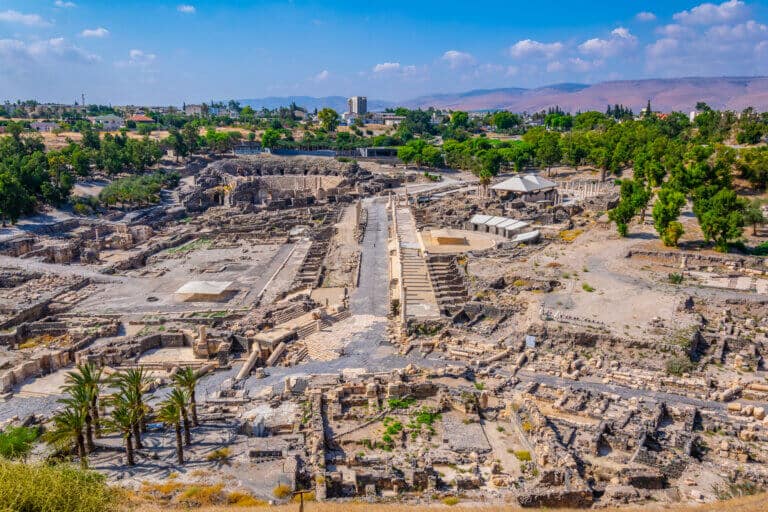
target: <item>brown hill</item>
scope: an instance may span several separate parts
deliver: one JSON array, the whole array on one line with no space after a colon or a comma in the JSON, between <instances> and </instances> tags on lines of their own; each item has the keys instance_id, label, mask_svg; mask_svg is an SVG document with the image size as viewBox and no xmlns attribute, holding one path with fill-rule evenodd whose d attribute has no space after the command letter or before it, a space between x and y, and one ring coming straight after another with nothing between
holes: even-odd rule
<instances>
[{"instance_id":1,"label":"brown hill","mask_svg":"<svg viewBox=\"0 0 768 512\"><path fill-rule=\"evenodd\" d=\"M751 105L761 111L768 111L768 77L722 77L718 78L685 78L634 80L605 82L591 85L573 84L562 84L532 89L500 89L472 91L464 93L435 95L418 98L408 102L408 106L426 108L431 106L461 110L484 110L505 109L517 112L533 112L559 105L563 110L572 112L591 110L604 111L607 105L619 103L631 107L638 113L650 99L654 110L666 112L673 111L691 112L699 101L705 102L713 108L739 111Z\"/></svg>"}]
</instances>

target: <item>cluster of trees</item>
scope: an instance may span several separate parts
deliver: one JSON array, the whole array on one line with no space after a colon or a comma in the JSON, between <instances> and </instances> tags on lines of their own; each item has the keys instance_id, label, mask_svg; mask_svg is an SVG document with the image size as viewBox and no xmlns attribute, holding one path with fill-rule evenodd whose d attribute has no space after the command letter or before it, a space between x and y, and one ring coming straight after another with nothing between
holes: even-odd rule
<instances>
[{"instance_id":1,"label":"cluster of trees","mask_svg":"<svg viewBox=\"0 0 768 512\"><path fill-rule=\"evenodd\" d=\"M690 201L706 242L712 242L716 250L726 253L729 243L741 237L745 223L762 224L764 220L759 203L750 203L737 196L733 186L733 170L740 160L733 148L717 144L704 145L690 143L683 147L671 146L669 151L644 156L643 165L636 165L633 180L622 180L621 185L621 199L616 208L610 212L610 218L616 222L620 235L626 236L628 222L639 212L644 212L651 198L656 197L652 212L655 227L664 245L675 246L684 232L682 224L678 220L683 207Z\"/></svg>"},{"instance_id":2,"label":"cluster of trees","mask_svg":"<svg viewBox=\"0 0 768 512\"><path fill-rule=\"evenodd\" d=\"M163 171L158 171L154 173L130 176L112 181L99 192L99 199L104 205L111 206L119 205L130 206L154 204L160 202L160 193L163 188L174 188L179 184L180 176L176 173L167 173Z\"/></svg>"},{"instance_id":3,"label":"cluster of trees","mask_svg":"<svg viewBox=\"0 0 768 512\"><path fill-rule=\"evenodd\" d=\"M185 367L174 376L174 388L154 411L145 401L145 392L150 380L142 368L131 369L115 374L105 381L100 369L91 364L78 365L76 371L69 372L63 390L67 395L61 402L65 407L53 417L53 426L43 436L46 441L64 452L76 451L82 468L88 467L88 457L95 449L94 439L110 433L119 434L123 439L128 465L135 465L135 450L143 448L142 439L149 421L158 421L173 428L176 436L177 462L184 464L184 446L191 445L191 428L199 425L196 406L195 391L200 376L193 368ZM115 391L103 397L102 392L105 386ZM102 417L100 410L107 410L106 416Z\"/></svg>"},{"instance_id":4,"label":"cluster of trees","mask_svg":"<svg viewBox=\"0 0 768 512\"><path fill-rule=\"evenodd\" d=\"M398 158L406 164L414 163L419 167L423 166L430 167L443 167L444 161L441 150L437 147L429 144L422 139L411 139L404 145L399 147L397 152Z\"/></svg>"},{"instance_id":5,"label":"cluster of trees","mask_svg":"<svg viewBox=\"0 0 768 512\"><path fill-rule=\"evenodd\" d=\"M32 213L38 202L58 205L66 200L74 184L71 165L64 154L55 152L45 153L42 138L36 135L23 137L21 126L11 123L8 130L10 135L0 138L0 217L4 226L7 221L16 222L21 215Z\"/></svg>"}]
</instances>

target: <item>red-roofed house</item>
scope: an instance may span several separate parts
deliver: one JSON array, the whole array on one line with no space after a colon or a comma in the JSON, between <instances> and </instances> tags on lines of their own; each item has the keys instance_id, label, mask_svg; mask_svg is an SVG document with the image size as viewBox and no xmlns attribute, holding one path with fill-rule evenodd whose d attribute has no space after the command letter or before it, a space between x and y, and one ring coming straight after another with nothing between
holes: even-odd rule
<instances>
[{"instance_id":1,"label":"red-roofed house","mask_svg":"<svg viewBox=\"0 0 768 512\"><path fill-rule=\"evenodd\" d=\"M136 114L131 116L126 120L131 121L132 121L136 123L155 123L154 119L143 114Z\"/></svg>"}]
</instances>

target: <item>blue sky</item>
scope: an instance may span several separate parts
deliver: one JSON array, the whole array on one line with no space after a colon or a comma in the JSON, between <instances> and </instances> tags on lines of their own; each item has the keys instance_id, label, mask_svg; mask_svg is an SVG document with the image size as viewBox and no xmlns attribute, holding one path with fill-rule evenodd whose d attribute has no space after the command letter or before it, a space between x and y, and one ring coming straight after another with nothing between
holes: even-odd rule
<instances>
[{"instance_id":1,"label":"blue sky","mask_svg":"<svg viewBox=\"0 0 768 512\"><path fill-rule=\"evenodd\" d=\"M45 101L73 101L84 92L91 103L181 104L216 99L296 95L366 95L371 98L402 100L425 94L500 87L532 87L561 82L591 83L606 80L656 77L768 75L768 7L762 2L735 0L712 3L688 1L639 2L628 0L522 2L516 1L303 1L206 1L0 0L0 100L34 98Z\"/></svg>"}]
</instances>

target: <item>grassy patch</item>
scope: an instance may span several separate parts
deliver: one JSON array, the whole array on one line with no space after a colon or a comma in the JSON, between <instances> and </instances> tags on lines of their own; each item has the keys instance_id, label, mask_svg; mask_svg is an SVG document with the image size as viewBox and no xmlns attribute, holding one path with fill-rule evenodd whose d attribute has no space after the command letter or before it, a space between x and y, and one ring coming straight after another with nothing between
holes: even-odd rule
<instances>
[{"instance_id":1,"label":"grassy patch","mask_svg":"<svg viewBox=\"0 0 768 512\"><path fill-rule=\"evenodd\" d=\"M9 427L4 431L0 433L0 456L4 457L8 459L21 458L25 457L29 452L33 444L39 436L39 429L27 427Z\"/></svg>"},{"instance_id":2,"label":"grassy patch","mask_svg":"<svg viewBox=\"0 0 768 512\"><path fill-rule=\"evenodd\" d=\"M390 409L407 409L417 401L413 398L392 398L388 400L388 405Z\"/></svg>"},{"instance_id":3,"label":"grassy patch","mask_svg":"<svg viewBox=\"0 0 768 512\"><path fill-rule=\"evenodd\" d=\"M94 472L80 470L67 465L54 466L7 461L0 459L0 506L2 510L17 511L76 512L98 512L117 509L118 493L107 486L104 476Z\"/></svg>"},{"instance_id":4,"label":"grassy patch","mask_svg":"<svg viewBox=\"0 0 768 512\"><path fill-rule=\"evenodd\" d=\"M206 249L210 247L212 243L212 240L205 238L200 238L181 246L170 248L167 251L168 254L182 254L202 249Z\"/></svg>"}]
</instances>

